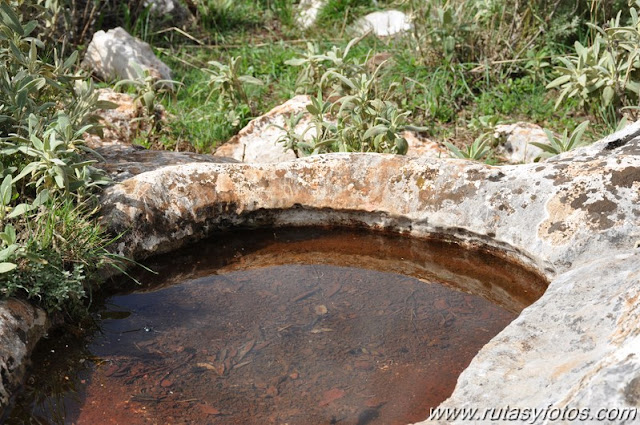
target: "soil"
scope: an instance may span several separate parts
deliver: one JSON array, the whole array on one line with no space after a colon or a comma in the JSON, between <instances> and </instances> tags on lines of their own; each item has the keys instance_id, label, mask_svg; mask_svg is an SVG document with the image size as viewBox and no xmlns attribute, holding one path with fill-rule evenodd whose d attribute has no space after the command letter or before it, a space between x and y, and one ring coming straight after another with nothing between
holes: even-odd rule
<instances>
[{"instance_id":1,"label":"soil","mask_svg":"<svg viewBox=\"0 0 640 425\"><path fill-rule=\"evenodd\" d=\"M430 410L452 394L457 378L480 348L517 316L517 312L446 284L389 272L322 264L285 264L288 257L306 261L329 249L341 255L338 245L356 247L361 260L368 259L379 268L385 267L373 253L386 236L337 232L305 233L298 230L253 238L250 249L244 250L245 243L221 238L216 247L226 247L226 255L210 258L206 249L188 249L183 256L160 257L153 263L161 275L143 274L145 284L138 292L111 296L95 314L100 328L81 337L63 331L40 344L33 358L33 372L7 423L86 424L160 424L399 425L426 419ZM429 267L422 263L420 269L439 270L445 266ZM476 258L468 252L458 252L458 257ZM170 267L182 261L190 262L183 268ZM296 247L297 257L284 247ZM505 278L504 270L496 269L497 274ZM437 257L432 245L429 257Z\"/></svg>"}]
</instances>

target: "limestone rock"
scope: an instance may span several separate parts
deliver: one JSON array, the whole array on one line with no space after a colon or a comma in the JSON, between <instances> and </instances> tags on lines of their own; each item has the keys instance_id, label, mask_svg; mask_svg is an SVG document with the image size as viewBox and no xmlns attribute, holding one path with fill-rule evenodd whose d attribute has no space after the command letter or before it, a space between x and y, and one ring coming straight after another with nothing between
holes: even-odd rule
<instances>
[{"instance_id":1,"label":"limestone rock","mask_svg":"<svg viewBox=\"0 0 640 425\"><path fill-rule=\"evenodd\" d=\"M389 10L385 11L379 11L368 14L356 21L354 27L358 33L363 33L370 31L378 37L387 37L401 34L409 31L412 27L411 20L407 14L397 10Z\"/></svg>"},{"instance_id":2,"label":"limestone rock","mask_svg":"<svg viewBox=\"0 0 640 425\"><path fill-rule=\"evenodd\" d=\"M295 20L297 24L301 29L305 30L312 27L315 23L318 15L323 6L326 4L326 0L302 0L297 7L296 12Z\"/></svg>"},{"instance_id":3,"label":"limestone rock","mask_svg":"<svg viewBox=\"0 0 640 425\"><path fill-rule=\"evenodd\" d=\"M409 147L406 156L409 157L418 157L441 158L449 158L449 151L443 146L419 134L409 131L405 131L400 135L407 140Z\"/></svg>"},{"instance_id":4,"label":"limestone rock","mask_svg":"<svg viewBox=\"0 0 640 425\"><path fill-rule=\"evenodd\" d=\"M128 229L126 247L143 256L158 249L169 250L191 239L197 239L219 222L240 223L260 219L269 223L324 224L356 224L406 231L416 236L436 234L493 244L550 275L599 257L605 252L631 248L639 236L637 204L640 198L640 139L610 151L601 143L561 155L539 164L497 167L464 160L406 157L387 154L330 154L271 164L187 164L142 174L104 191L105 216L118 230Z\"/></svg>"},{"instance_id":5,"label":"limestone rock","mask_svg":"<svg viewBox=\"0 0 640 425\"><path fill-rule=\"evenodd\" d=\"M296 133L302 134L310 123L310 116L305 107L311 103L308 95L299 95L281 105L274 108L264 115L253 120L235 136L226 143L217 148L214 155L232 158L245 163L269 163L289 161L295 159L295 154L291 151L285 151L283 144L276 142L285 133L283 130L274 126L286 127L285 123L288 118L299 113L304 113L303 117L296 127ZM402 136L408 141L409 147L408 156L448 157L448 151L438 144L410 131L403 131ZM311 138L316 132L311 128L306 134L306 138Z\"/></svg>"},{"instance_id":6,"label":"limestone rock","mask_svg":"<svg viewBox=\"0 0 640 425\"><path fill-rule=\"evenodd\" d=\"M103 157L104 161L98 162L95 166L106 171L110 178L117 182L122 181L135 176L139 174L169 166L193 163L235 163L239 162L231 158L219 157L214 157L210 155L193 153L194 152L181 152L150 150L131 146L127 147L121 146L111 146L97 149L98 153Z\"/></svg>"},{"instance_id":7,"label":"limestone rock","mask_svg":"<svg viewBox=\"0 0 640 425\"><path fill-rule=\"evenodd\" d=\"M38 341L47 332L49 325L46 314L41 310L26 302L15 299L0 300L0 420L2 419L4 410L7 406L13 393L21 386L25 372L26 364L32 349Z\"/></svg>"},{"instance_id":8,"label":"limestone rock","mask_svg":"<svg viewBox=\"0 0 640 425\"><path fill-rule=\"evenodd\" d=\"M141 77L133 64L137 64L142 70L148 70L151 75L157 79L171 80L171 69L156 57L148 44L130 35L121 26L106 32L101 30L95 33L83 60L83 66L91 70L100 78L104 80L123 79L135 79Z\"/></svg>"},{"instance_id":9,"label":"limestone rock","mask_svg":"<svg viewBox=\"0 0 640 425\"><path fill-rule=\"evenodd\" d=\"M299 95L276 107L267 113L253 120L235 136L226 143L217 148L214 155L232 158L242 162L251 163L266 163L288 161L296 158L293 150L285 151L284 145L276 142L286 132L274 126L286 127L286 121L289 117L302 112L305 116L296 127L296 132L301 135L310 122L309 115L306 111L306 106L311 103L309 96ZM313 133L308 131L309 138Z\"/></svg>"},{"instance_id":10,"label":"limestone rock","mask_svg":"<svg viewBox=\"0 0 640 425\"><path fill-rule=\"evenodd\" d=\"M151 12L156 13L160 15L165 15L174 13L179 10L182 6L174 0L144 0L144 6L150 8Z\"/></svg>"},{"instance_id":11,"label":"limestone rock","mask_svg":"<svg viewBox=\"0 0 640 425\"><path fill-rule=\"evenodd\" d=\"M545 151L536 146L531 144L533 142L545 144L549 144L548 138L542 128L537 125L523 122L506 125L497 125L495 128L495 137L505 142L500 144L498 151L510 164L531 163Z\"/></svg>"},{"instance_id":12,"label":"limestone rock","mask_svg":"<svg viewBox=\"0 0 640 425\"><path fill-rule=\"evenodd\" d=\"M437 236L464 245L484 245L544 274L551 282L545 294L483 348L461 376L454 392L442 407L475 407L570 408L637 407L640 403L640 302L640 251L635 247L640 238L640 123L636 123L594 144L538 163L497 167L465 160L410 157L385 154L333 154L269 164L192 163L164 167L139 174L105 190L102 197L102 220L111 232L122 235L114 250L139 260L203 238L217 230L240 225L259 226L347 225L402 232L415 237ZM26 319L17 319L4 305L0 307L0 365L3 377L0 406L18 379L11 374L23 366L28 344L21 339L23 323L44 323L36 311L27 309Z\"/></svg>"}]
</instances>

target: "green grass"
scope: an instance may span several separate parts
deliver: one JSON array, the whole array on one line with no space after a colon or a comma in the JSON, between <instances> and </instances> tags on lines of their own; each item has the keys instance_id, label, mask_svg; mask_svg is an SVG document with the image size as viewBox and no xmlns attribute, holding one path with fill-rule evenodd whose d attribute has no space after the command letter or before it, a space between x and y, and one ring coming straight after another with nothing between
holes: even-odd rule
<instances>
[{"instance_id":1,"label":"green grass","mask_svg":"<svg viewBox=\"0 0 640 425\"><path fill-rule=\"evenodd\" d=\"M169 149L189 147L199 152L210 152L234 135L252 118L248 108L261 114L291 98L296 92L295 84L299 68L284 64L287 60L300 55L305 50L307 40L316 43L326 52L334 45L344 48L349 40L345 24L370 11L391 7L394 2L362 0L331 0L321 13L317 27L304 32L294 28L294 6L292 0L241 0L232 2L208 0L219 5L206 12L208 17L202 17L200 29L202 38L209 46L184 45L161 49L161 58L172 67L176 79L184 84L173 99L164 99L165 108L173 117L160 137L161 145ZM403 110L410 110L413 124L429 127L432 135L438 140L449 140L460 146L471 143L478 135L472 123L480 117L493 117L492 122L528 121L559 132L566 128L572 128L587 117L574 101L565 102L558 110L554 109L554 94L545 88L546 81L552 78L551 67L537 71L534 79L522 65L485 68L478 63L434 62L420 57L413 38L382 40L369 36L353 48L352 55L362 61L375 53L390 52L392 57L379 75L380 91L395 83L401 85L394 100ZM237 105L230 120L227 111L220 111L216 94L210 96L205 69L210 59L228 64L229 58L242 56L241 72L262 79L264 87L247 87L251 105ZM616 117L597 116L592 112L593 131L600 135L615 126ZM536 51L544 48L545 39L541 36L540 44L533 47ZM554 52L563 47L556 43L551 47Z\"/></svg>"}]
</instances>

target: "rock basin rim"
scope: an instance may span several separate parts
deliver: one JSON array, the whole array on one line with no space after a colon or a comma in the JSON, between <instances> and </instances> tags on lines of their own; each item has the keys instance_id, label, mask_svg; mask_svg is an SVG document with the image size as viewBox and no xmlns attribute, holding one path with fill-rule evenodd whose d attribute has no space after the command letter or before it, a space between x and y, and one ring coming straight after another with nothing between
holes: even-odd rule
<instances>
[{"instance_id":1,"label":"rock basin rim","mask_svg":"<svg viewBox=\"0 0 640 425\"><path fill-rule=\"evenodd\" d=\"M165 167L139 174L107 189L103 196L103 218L108 228L117 233L127 231L116 249L137 259L178 248L221 229L242 225L255 226L348 225L406 233L413 237L438 237L469 245L483 245L544 275L551 283L543 296L481 350L459 379L455 391L442 407L563 406L640 406L640 360L633 349L640 343L640 309L635 301L640 295L640 268L635 243L640 237L638 201L640 189L640 124L636 124L590 146L557 157L540 164L494 167L465 161L395 157L390 155L338 154L274 164L227 164L195 163ZM0 305L1 373L0 406L5 407L21 381L29 352L49 326L46 315L18 300L7 300Z\"/></svg>"}]
</instances>

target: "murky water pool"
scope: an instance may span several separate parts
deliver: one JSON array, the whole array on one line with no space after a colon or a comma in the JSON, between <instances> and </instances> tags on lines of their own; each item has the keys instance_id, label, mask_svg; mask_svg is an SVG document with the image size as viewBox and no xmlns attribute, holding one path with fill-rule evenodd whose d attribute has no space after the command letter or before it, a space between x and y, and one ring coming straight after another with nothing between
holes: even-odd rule
<instances>
[{"instance_id":1,"label":"murky water pool","mask_svg":"<svg viewBox=\"0 0 640 425\"><path fill-rule=\"evenodd\" d=\"M429 411L451 394L458 376L481 347L516 317L518 310L541 294L545 284L535 275L485 253L464 251L448 244L338 230L326 231L299 229L230 234L175 254L157 258L150 264L160 275L140 274L144 285L135 292L109 296L95 313L99 328L80 336L60 331L41 343L33 358L33 372L7 423L80 424L271 424L308 425L321 424L380 425L405 424L425 419Z\"/></svg>"}]
</instances>

